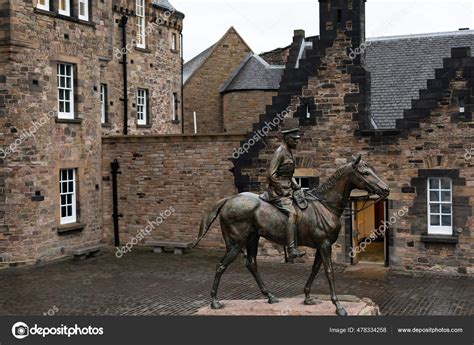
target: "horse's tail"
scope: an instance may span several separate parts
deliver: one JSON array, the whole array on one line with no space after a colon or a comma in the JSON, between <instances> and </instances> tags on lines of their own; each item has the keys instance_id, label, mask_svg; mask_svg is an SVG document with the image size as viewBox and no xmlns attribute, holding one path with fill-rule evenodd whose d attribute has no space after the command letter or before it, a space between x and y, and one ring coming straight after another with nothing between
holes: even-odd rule
<instances>
[{"instance_id":1,"label":"horse's tail","mask_svg":"<svg viewBox=\"0 0 474 345\"><path fill-rule=\"evenodd\" d=\"M228 198L227 198L220 200L213 208L210 212L204 215L202 219L200 224L200 228L197 240L196 241L192 248L195 248L199 243L205 236L213 223L218 216L222 208L228 200Z\"/></svg>"}]
</instances>

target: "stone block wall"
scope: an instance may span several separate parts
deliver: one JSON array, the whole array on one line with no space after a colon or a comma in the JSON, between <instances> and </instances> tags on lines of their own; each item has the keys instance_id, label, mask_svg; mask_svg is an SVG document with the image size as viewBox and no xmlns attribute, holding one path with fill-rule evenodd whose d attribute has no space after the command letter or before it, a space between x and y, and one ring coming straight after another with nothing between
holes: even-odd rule
<instances>
[{"instance_id":1,"label":"stone block wall","mask_svg":"<svg viewBox=\"0 0 474 345\"><path fill-rule=\"evenodd\" d=\"M37 10L35 1L0 1L2 32L0 36L0 153L0 265L13 266L63 258L70 249L100 243L104 236L102 224L101 135L122 131L122 68L116 55L121 46L121 34L117 21L122 15L114 11L114 6L133 9L134 4L117 1L91 1L90 21L79 21L77 17L77 1L73 2L73 16L67 17L57 15L57 1L53 1L52 11ZM146 0L147 21L165 17L155 29L147 31L147 49L141 50L131 47L129 59L130 134L181 133L181 123L171 123L171 92L180 94L181 60L179 51L171 51L171 33L180 34L183 20L164 15L164 11L152 7L152 1ZM77 223L73 232L60 225L59 171L74 168L77 172ZM58 104L56 70L58 62L74 64L74 86L75 120L57 120ZM150 105L151 127L136 128L135 96L137 87L150 89ZM100 83L108 84L109 126L102 126L100 119ZM136 34L136 23L133 15L128 22L128 37L131 43Z\"/></svg>"},{"instance_id":2,"label":"stone block wall","mask_svg":"<svg viewBox=\"0 0 474 345\"><path fill-rule=\"evenodd\" d=\"M154 228L151 234L139 244L152 240L192 241L197 237L202 216L207 212L221 199L236 193L231 171L232 165L228 158L244 136L238 135L214 135L178 136L116 137L103 138L102 174L106 181L103 186L104 214L104 225L108 243L113 243L112 206L112 184L109 178L111 174L110 163L117 158L121 173L118 177L119 212L124 216L120 219L120 239L123 246L129 241L170 207L174 208L175 212ZM224 247L217 220L201 244L205 247Z\"/></svg>"},{"instance_id":3,"label":"stone block wall","mask_svg":"<svg viewBox=\"0 0 474 345\"><path fill-rule=\"evenodd\" d=\"M8 15L10 19L10 42L3 42L2 49L5 53L2 65L1 89L6 101L6 108L2 118L3 153L0 168L0 175L4 180L2 184L3 197L0 204L0 220L3 236L0 240L0 260L7 265L28 264L62 257L68 249L84 245L99 243L102 239L102 228L100 182L101 131L99 113L99 97L96 88L100 80L100 72L97 55L106 55L107 47L101 38L107 36L106 25L110 25L111 15L102 2L94 2L92 16L97 25L90 23L79 24L57 18L54 13L41 13L34 8L32 2L10 1ZM60 234L59 193L59 171L64 168L77 168L78 210L78 221L85 224L81 231ZM58 62L74 63L76 71L75 113L77 118L73 121L57 121L56 67ZM5 153L8 148L11 152Z\"/></svg>"},{"instance_id":4,"label":"stone block wall","mask_svg":"<svg viewBox=\"0 0 474 345\"><path fill-rule=\"evenodd\" d=\"M259 115L265 112L266 106L272 103L272 97L277 95L276 91L247 90L249 91L236 91L225 93L223 96L223 111L224 131L228 133L245 133L252 130L252 124L259 121Z\"/></svg>"},{"instance_id":5,"label":"stone block wall","mask_svg":"<svg viewBox=\"0 0 474 345\"><path fill-rule=\"evenodd\" d=\"M182 101L181 88L181 56L180 37L183 27L183 20L178 12L167 11L163 9L152 7L151 2L147 0L145 37L146 45L144 49L135 47L133 43L136 36L136 17L130 17L127 24L127 47L123 51L122 44L122 29L118 23L122 15L114 11L112 24L109 28L108 37L103 37L110 45L106 55L98 57L101 64L101 82L108 85L107 124L103 126L103 135L112 135L123 134L124 111L123 106L123 73L121 61L124 52L128 53L128 96L129 100L128 115L128 133L132 135L168 134L177 134L182 132L182 126L181 105ZM149 104L147 125L137 125L137 88L148 90L148 100ZM177 121L173 121L172 114L173 109L172 98L174 92L178 97ZM173 50L171 45L173 33L177 36L178 44L177 49ZM135 10L135 1L127 3L124 8ZM119 3L114 1L114 5Z\"/></svg>"}]
</instances>

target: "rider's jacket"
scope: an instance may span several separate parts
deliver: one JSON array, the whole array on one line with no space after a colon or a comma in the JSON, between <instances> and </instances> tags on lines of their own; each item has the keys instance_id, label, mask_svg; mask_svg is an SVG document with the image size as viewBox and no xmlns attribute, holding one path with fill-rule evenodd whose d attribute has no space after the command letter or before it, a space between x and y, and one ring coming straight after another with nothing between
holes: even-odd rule
<instances>
[{"instance_id":1,"label":"rider's jacket","mask_svg":"<svg viewBox=\"0 0 474 345\"><path fill-rule=\"evenodd\" d=\"M279 199L283 197L291 198L293 191L299 189L300 187L293 178L293 176L295 169L295 160L293 154L283 143L275 152L272 158L268 175L268 192L270 201Z\"/></svg>"}]
</instances>

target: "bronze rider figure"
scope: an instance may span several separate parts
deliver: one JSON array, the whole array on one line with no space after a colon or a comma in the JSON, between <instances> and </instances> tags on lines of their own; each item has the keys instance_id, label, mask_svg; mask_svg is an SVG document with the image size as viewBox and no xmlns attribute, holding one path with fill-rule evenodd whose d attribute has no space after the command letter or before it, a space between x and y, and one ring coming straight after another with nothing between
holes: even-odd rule
<instances>
[{"instance_id":1,"label":"bronze rider figure","mask_svg":"<svg viewBox=\"0 0 474 345\"><path fill-rule=\"evenodd\" d=\"M293 177L295 169L295 160L291 150L296 148L300 138L299 129L295 129L285 130L281 132L283 136L283 142L274 153L272 157L268 174L268 181L267 200L288 216L286 227L287 242L290 262L292 262L295 258L304 256L307 253L298 251L296 241L297 237L296 228L296 220L297 214L293 202L293 193L300 190L301 188Z\"/></svg>"}]
</instances>

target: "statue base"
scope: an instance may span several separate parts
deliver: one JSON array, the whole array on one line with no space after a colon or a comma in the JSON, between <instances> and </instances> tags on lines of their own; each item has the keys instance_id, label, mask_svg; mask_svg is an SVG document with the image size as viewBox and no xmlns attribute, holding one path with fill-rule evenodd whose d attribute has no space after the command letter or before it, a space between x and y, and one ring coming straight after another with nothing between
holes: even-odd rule
<instances>
[{"instance_id":1,"label":"statue base","mask_svg":"<svg viewBox=\"0 0 474 345\"><path fill-rule=\"evenodd\" d=\"M269 304L266 299L256 300L225 300L221 301L225 306L221 309L215 310L208 306L200 309L193 315L218 316L332 316L336 315L335 311L335 307L328 295L313 295L314 305L304 305L304 296L300 296L292 298L279 298L279 303L273 304ZM340 295L338 297L342 305L346 310L350 316L375 316L380 315L379 307L371 300L367 298L359 298L355 296L347 295Z\"/></svg>"}]
</instances>

